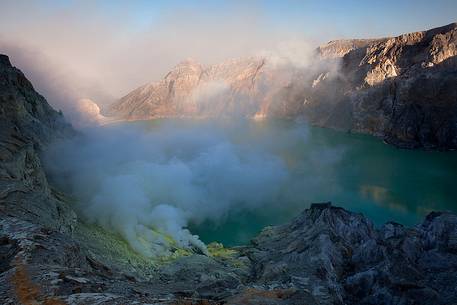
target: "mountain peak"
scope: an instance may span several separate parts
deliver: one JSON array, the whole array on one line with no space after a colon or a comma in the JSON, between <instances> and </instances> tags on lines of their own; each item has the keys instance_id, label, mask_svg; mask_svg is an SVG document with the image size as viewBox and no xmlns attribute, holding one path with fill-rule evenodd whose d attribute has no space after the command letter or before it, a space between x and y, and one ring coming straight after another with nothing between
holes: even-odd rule
<instances>
[{"instance_id":1,"label":"mountain peak","mask_svg":"<svg viewBox=\"0 0 457 305\"><path fill-rule=\"evenodd\" d=\"M203 66L197 61L191 58L187 58L176 65L164 78L165 79L176 79L182 77L187 77L191 75L200 75L203 70Z\"/></svg>"}]
</instances>

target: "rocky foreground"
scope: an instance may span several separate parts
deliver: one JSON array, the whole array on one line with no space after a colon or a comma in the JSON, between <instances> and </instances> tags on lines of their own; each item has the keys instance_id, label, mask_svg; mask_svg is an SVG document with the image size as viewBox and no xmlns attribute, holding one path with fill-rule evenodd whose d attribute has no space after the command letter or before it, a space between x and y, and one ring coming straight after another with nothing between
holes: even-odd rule
<instances>
[{"instance_id":1,"label":"rocky foreground","mask_svg":"<svg viewBox=\"0 0 457 305\"><path fill-rule=\"evenodd\" d=\"M315 125L353 132L372 134L394 145L407 148L445 149L457 149L457 22L439 28L392 37L379 39L336 40L319 47L313 55L309 55L309 64L299 67L286 58L279 58L272 56L247 58L229 61L207 67L193 60L188 60L179 64L160 81L147 84L134 90L115 103L109 111L110 115L127 120L141 120L162 117L211 117L224 116L302 118Z\"/></svg>"},{"instance_id":2,"label":"rocky foreground","mask_svg":"<svg viewBox=\"0 0 457 305\"><path fill-rule=\"evenodd\" d=\"M224 255L205 256L197 254L179 257L161 264L145 263L142 268L151 270L149 278L127 272L96 259L71 235L11 217L2 217L0 252L1 256L0 297L2 304L93 304L441 304L456 304L457 297L457 215L448 213L430 213L423 223L413 228L407 228L395 223L388 223L378 229L362 215L326 204L314 204L291 222L282 226L267 228L247 246L232 249Z\"/></svg>"},{"instance_id":3,"label":"rocky foreground","mask_svg":"<svg viewBox=\"0 0 457 305\"><path fill-rule=\"evenodd\" d=\"M117 236L98 228L81 222L71 208L71 200L50 186L42 167L40 155L53 140L73 136L75 132L65 121L61 114L53 110L19 70L13 67L6 56L0 55L0 304L265 304L457 304L457 215L445 212L429 214L422 224L409 228L391 222L377 229L366 217L328 204L314 204L290 223L275 227L267 227L247 246L226 249L217 244L209 245L209 255L175 252L171 257L147 259L136 254Z\"/></svg>"}]
</instances>

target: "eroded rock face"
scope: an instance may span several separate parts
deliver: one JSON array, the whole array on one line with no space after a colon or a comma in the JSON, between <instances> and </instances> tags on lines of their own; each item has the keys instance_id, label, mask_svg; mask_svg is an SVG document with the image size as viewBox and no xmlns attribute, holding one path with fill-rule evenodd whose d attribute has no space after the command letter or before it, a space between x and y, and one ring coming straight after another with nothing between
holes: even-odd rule
<instances>
[{"instance_id":1,"label":"eroded rock face","mask_svg":"<svg viewBox=\"0 0 457 305\"><path fill-rule=\"evenodd\" d=\"M375 229L372 223L362 215L354 213L326 204L315 204L289 224L264 230L253 242L253 246L246 249L246 253L253 263L253 281L262 285L275 283L283 288L293 288L310 292L322 304L451 304L457 302L456 278L454 274L457 270L457 254L455 247L457 224L457 215L448 213L432 213L427 216L423 223L413 228L408 228L396 223L388 223L379 229Z\"/></svg>"},{"instance_id":2,"label":"eroded rock face","mask_svg":"<svg viewBox=\"0 0 457 305\"><path fill-rule=\"evenodd\" d=\"M0 215L16 216L49 226L63 231L70 230L71 226L74 221L74 214L67 205L54 196L48 184L40 161L39 154L46 145L55 139L70 135L74 132L69 124L65 123L62 115L51 108L43 97L36 92L31 84L20 71L12 66L7 56L0 54L0 203Z\"/></svg>"},{"instance_id":3,"label":"eroded rock face","mask_svg":"<svg viewBox=\"0 0 457 305\"><path fill-rule=\"evenodd\" d=\"M348 39L344 40L337 40L331 41L324 45L318 47L317 51L321 57L326 58L340 58L344 56L350 52L356 49L364 48L375 43L384 41L387 39Z\"/></svg>"},{"instance_id":4,"label":"eroded rock face","mask_svg":"<svg viewBox=\"0 0 457 305\"><path fill-rule=\"evenodd\" d=\"M307 67L296 67L292 65L278 66L268 57L233 60L206 68L194 61L186 61L178 65L161 82L148 84L133 91L116 103L112 108L110 114L122 119L132 120L162 117L206 117L222 116L304 118L315 125L378 136L395 145L408 148L453 149L457 147L457 23L426 31L406 34L393 38L342 40L332 41L318 48Z\"/></svg>"},{"instance_id":5,"label":"eroded rock face","mask_svg":"<svg viewBox=\"0 0 457 305\"><path fill-rule=\"evenodd\" d=\"M206 67L192 60L186 60L178 65L159 82L151 83L134 90L112 106L109 114L121 119L136 120L166 117L251 117L278 116L285 117L294 116L297 110L292 101L286 104L277 94L292 83L291 81L300 77L297 69L287 66L277 65L269 62L267 58L258 57L237 59Z\"/></svg>"},{"instance_id":6,"label":"eroded rock face","mask_svg":"<svg viewBox=\"0 0 457 305\"><path fill-rule=\"evenodd\" d=\"M396 37L372 41L365 45L354 46L349 52L342 52L346 49L329 49L327 53L333 54L334 58L344 54L341 58L341 68L338 74L320 81L310 90L305 90L304 94L306 101L304 112L306 117L313 123L321 126L332 127L344 130L371 134L381 137L390 143L403 147L411 148L422 147L434 149L457 149L457 23L449 25L427 31L406 34Z\"/></svg>"}]
</instances>

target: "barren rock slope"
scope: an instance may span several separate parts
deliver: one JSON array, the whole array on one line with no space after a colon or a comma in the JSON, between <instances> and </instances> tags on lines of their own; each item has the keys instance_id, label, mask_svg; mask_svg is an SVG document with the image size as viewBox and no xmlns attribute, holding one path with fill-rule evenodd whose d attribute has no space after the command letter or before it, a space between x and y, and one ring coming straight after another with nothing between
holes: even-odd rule
<instances>
[{"instance_id":1,"label":"barren rock slope","mask_svg":"<svg viewBox=\"0 0 457 305\"><path fill-rule=\"evenodd\" d=\"M222 116L304 118L315 125L375 135L394 145L411 148L457 149L457 23L442 27L388 38L375 39L336 40L318 48L314 57L310 59L311 64L305 67L295 67L291 65L278 65L270 58L250 58L228 61L221 64L205 67L194 61L185 61L173 69L163 80L140 87L119 100L110 110L110 114L122 119L132 120L165 117L207 117Z\"/></svg>"},{"instance_id":2,"label":"barren rock slope","mask_svg":"<svg viewBox=\"0 0 457 305\"><path fill-rule=\"evenodd\" d=\"M332 75L324 71L320 74L329 76L303 92L306 102L304 112L309 121L318 125L371 134L384 138L387 142L403 147L413 148L418 147L445 149L457 149L457 23L449 25L427 31L411 33L392 38L378 40L357 46L348 52L341 52L347 49L332 48L336 57L340 54L344 54L341 58L341 67L339 73ZM329 51L322 54L329 57Z\"/></svg>"}]
</instances>

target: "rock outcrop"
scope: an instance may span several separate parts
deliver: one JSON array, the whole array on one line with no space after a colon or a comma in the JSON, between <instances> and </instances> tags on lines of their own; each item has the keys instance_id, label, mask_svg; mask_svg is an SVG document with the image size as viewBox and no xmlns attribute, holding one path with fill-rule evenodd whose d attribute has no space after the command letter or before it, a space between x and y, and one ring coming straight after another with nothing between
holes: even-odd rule
<instances>
[{"instance_id":1,"label":"rock outcrop","mask_svg":"<svg viewBox=\"0 0 457 305\"><path fill-rule=\"evenodd\" d=\"M115 103L109 114L127 120L148 119L162 117L205 117L224 116L302 118L315 125L348 131L375 135L394 145L408 148L457 149L457 23L446 26L426 31L407 34L391 38L343 40L332 41L317 49L308 66L279 65L270 57L233 60L207 67L193 61L185 61L173 69L162 81L145 85L133 91Z\"/></svg>"},{"instance_id":2,"label":"rock outcrop","mask_svg":"<svg viewBox=\"0 0 457 305\"><path fill-rule=\"evenodd\" d=\"M456 234L457 224L457 215L448 213L432 213L427 216L423 223L413 228L407 228L397 223L387 223L377 230L362 214L352 213L329 204L315 204L290 223L282 226L264 229L260 235L253 240L253 245L245 250L252 264L252 281L260 285L276 285L301 292L305 291L310 292L319 304L451 304L457 302L456 278L453 273L457 270Z\"/></svg>"},{"instance_id":3,"label":"rock outcrop","mask_svg":"<svg viewBox=\"0 0 457 305\"><path fill-rule=\"evenodd\" d=\"M367 47L375 43L380 42L387 40L387 38L383 39L355 39L335 40L331 41L324 45L318 47L317 52L320 57L325 58L331 59L336 58L340 58L344 56L350 52L354 50Z\"/></svg>"},{"instance_id":4,"label":"rock outcrop","mask_svg":"<svg viewBox=\"0 0 457 305\"><path fill-rule=\"evenodd\" d=\"M186 60L179 64L160 81L147 84L133 91L122 98L110 108L109 114L120 119L133 120L141 120L164 117L233 117L278 116L285 117L294 115L297 111L291 103L285 103L275 95L290 84L292 79L298 79L297 70L289 66L276 65L261 57L251 57L251 58L231 60L218 64L206 67L193 60Z\"/></svg>"},{"instance_id":5,"label":"rock outcrop","mask_svg":"<svg viewBox=\"0 0 457 305\"><path fill-rule=\"evenodd\" d=\"M396 223L387 223L378 230L362 215L326 204L314 204L290 223L280 226L267 228L247 246L234 248L229 256L215 256L193 255L180 257L158 265L146 262L141 268L149 270L151 276L145 277L109 266L96 259L75 240L62 233L16 219L6 218L1 220L1 236L0 253L2 257L0 281L0 300L5 304L29 304L35 302L46 304L194 304L282 304L286 305L305 304L453 304L457 302L457 215L448 213L430 213L423 223L413 228L408 228Z\"/></svg>"},{"instance_id":6,"label":"rock outcrop","mask_svg":"<svg viewBox=\"0 0 457 305\"><path fill-rule=\"evenodd\" d=\"M40 153L47 144L56 139L68 136L74 133L70 125L66 123L62 115L51 108L44 98L35 91L32 85L19 70L11 65L7 56L0 54L0 203L0 215L16 216L24 219L43 224L64 231L68 231L74 221L74 213L53 192L48 183L40 161Z\"/></svg>"},{"instance_id":7,"label":"rock outcrop","mask_svg":"<svg viewBox=\"0 0 457 305\"><path fill-rule=\"evenodd\" d=\"M421 147L433 149L457 149L457 22L449 25L427 31L405 34L397 37L377 40L352 45L332 43L320 50L323 56L335 58L341 56L341 67L338 73L322 72L313 86L304 89L303 94L305 98L304 113L310 122L317 125L336 128L349 131L376 135L397 146L411 148Z\"/></svg>"}]
</instances>

